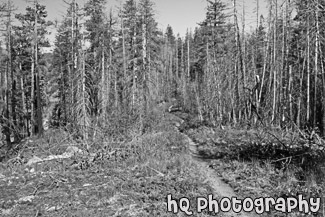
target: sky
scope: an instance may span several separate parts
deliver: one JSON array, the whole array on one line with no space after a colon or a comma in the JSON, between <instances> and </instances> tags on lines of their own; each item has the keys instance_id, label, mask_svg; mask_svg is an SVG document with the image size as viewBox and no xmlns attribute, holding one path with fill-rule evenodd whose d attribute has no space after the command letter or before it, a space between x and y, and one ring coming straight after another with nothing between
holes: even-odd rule
<instances>
[{"instance_id":1,"label":"sky","mask_svg":"<svg viewBox=\"0 0 325 217\"><path fill-rule=\"evenodd\" d=\"M205 14L205 10L207 5L206 0L152 0L155 4L155 9L156 19L158 23L158 29L165 30L168 24L173 28L175 34L179 33L182 38L188 29L194 30L198 23L204 20ZM237 0L237 7L239 22L241 22L243 7L241 6L245 5L245 10L246 30L249 31L249 29L256 25L256 0ZM48 19L51 20L57 19L59 22L66 13L67 5L63 0L38 0L41 4L45 5L48 12ZM14 4L18 9L16 13L24 12L27 5L31 5L31 0L29 0L29 4L26 0L12 0ZM107 12L111 8L115 11L117 11L117 6L123 5L124 0L107 0ZM266 0L260 0L260 12L266 17L267 15ZM232 0L223 0L230 7L232 7ZM87 0L76 0L79 5L83 5ZM54 38L53 34L49 38ZM64 0L69 2L70 0ZM7 1L5 0L0 0L1 1Z\"/></svg>"}]
</instances>

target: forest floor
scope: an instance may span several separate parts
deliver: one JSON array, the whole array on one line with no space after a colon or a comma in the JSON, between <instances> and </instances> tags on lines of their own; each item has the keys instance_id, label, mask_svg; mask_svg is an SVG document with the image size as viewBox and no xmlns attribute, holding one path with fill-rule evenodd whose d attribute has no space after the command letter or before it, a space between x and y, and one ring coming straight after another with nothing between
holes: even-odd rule
<instances>
[{"instance_id":1,"label":"forest floor","mask_svg":"<svg viewBox=\"0 0 325 217\"><path fill-rule=\"evenodd\" d=\"M201 124L191 116L185 113L176 112L177 116L186 121L177 129L189 137L191 154L205 163L222 182L227 184L237 197L244 198L271 198L278 199L297 198L301 195L304 199L319 198L321 202L318 212L314 213L309 210L303 213L297 209L293 209L290 213L273 210L262 214L266 216L324 216L325 169L324 162L324 140L316 135L308 137L303 131L294 131L265 127L250 129L243 127L212 127L205 124Z\"/></svg>"},{"instance_id":2,"label":"forest floor","mask_svg":"<svg viewBox=\"0 0 325 217\"><path fill-rule=\"evenodd\" d=\"M229 157L229 144L237 143L236 150L241 142L253 139L254 133L247 131L240 131L232 129L219 130L204 126L191 126L185 114L165 114L159 110L155 117L156 121L148 132L144 134L130 130L127 138L120 136L112 138L105 137L90 144L86 144L76 139L65 131L58 129L49 129L42 138L30 138L17 145L11 158L0 163L0 216L110 216L115 217L140 216L188 216L179 209L177 213L167 212L167 195L171 194L173 199L187 198L190 202L188 211L192 211L194 216L257 216L255 212L249 213L243 212L238 214L209 211L197 212L197 199L212 194L216 200L235 196L239 198L249 197L254 198L265 196L282 196L295 191L306 191L309 196L322 187L315 185L304 188L296 177L281 169L277 169L272 163L262 163L258 161L246 161L239 158L237 160ZM288 214L272 211L261 216L303 216L296 213Z\"/></svg>"}]
</instances>

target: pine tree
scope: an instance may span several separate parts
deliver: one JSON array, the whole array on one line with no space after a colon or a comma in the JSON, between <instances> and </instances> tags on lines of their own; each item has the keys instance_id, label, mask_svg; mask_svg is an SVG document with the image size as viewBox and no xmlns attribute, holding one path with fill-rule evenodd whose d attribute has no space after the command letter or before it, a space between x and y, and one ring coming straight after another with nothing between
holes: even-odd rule
<instances>
[{"instance_id":1,"label":"pine tree","mask_svg":"<svg viewBox=\"0 0 325 217\"><path fill-rule=\"evenodd\" d=\"M107 40L106 42L108 31L107 26L105 20L104 12L106 0L89 0L85 5L84 9L85 15L89 17L85 23L85 28L88 33L85 38L89 40L90 46L87 53L86 60L86 71L87 75L90 80L88 87L90 91L91 109L91 115L96 116L102 112L103 108L102 104L103 100L102 88L104 87L104 80L106 64L106 57L108 56L105 52L104 48L107 44Z\"/></svg>"},{"instance_id":2,"label":"pine tree","mask_svg":"<svg viewBox=\"0 0 325 217\"><path fill-rule=\"evenodd\" d=\"M131 93L131 106L134 111L137 103L137 99L138 91L137 84L138 62L140 61L139 50L139 41L138 36L140 31L139 22L138 7L137 9L136 1L132 0L127 0L123 5L121 9L120 15L121 23L123 24L122 33L122 43L124 43L120 47L124 48L124 55L123 59L125 66L126 70L125 75L126 73L126 78L125 87L131 87L131 91L127 91L127 93Z\"/></svg>"},{"instance_id":3,"label":"pine tree","mask_svg":"<svg viewBox=\"0 0 325 217\"><path fill-rule=\"evenodd\" d=\"M22 63L28 65L25 67L30 67L31 73L31 80L27 82L30 83L30 98L28 107L31 113L30 120L30 127L31 125L30 133L33 134L35 133L42 134L43 130L43 119L42 115L43 105L41 93L42 79L42 68L39 64L39 60L41 56L39 52L40 47L45 47L50 45L45 36L48 32L47 28L53 23L46 21L47 13L44 6L39 4L35 1L33 7L27 6L25 14L17 14L16 17L21 24L20 26L15 26L15 31L20 35L24 34L26 38L27 42L27 46L31 49L26 53L32 61L28 61L28 59L25 59L26 63Z\"/></svg>"},{"instance_id":4,"label":"pine tree","mask_svg":"<svg viewBox=\"0 0 325 217\"><path fill-rule=\"evenodd\" d=\"M139 5L139 17L141 32L141 39L140 37L141 45L141 57L142 59L140 67L142 69L139 74L139 81L141 89L142 94L140 95L142 100L141 107L142 112L140 114L142 126L142 131L146 130L145 129L144 118L148 113L151 106L153 102L152 95L150 91L150 82L152 82L154 76L152 76L153 70L157 67L153 64L158 60L159 38L160 32L158 31L157 24L155 20L153 11L154 3L149 0L140 0Z\"/></svg>"}]
</instances>

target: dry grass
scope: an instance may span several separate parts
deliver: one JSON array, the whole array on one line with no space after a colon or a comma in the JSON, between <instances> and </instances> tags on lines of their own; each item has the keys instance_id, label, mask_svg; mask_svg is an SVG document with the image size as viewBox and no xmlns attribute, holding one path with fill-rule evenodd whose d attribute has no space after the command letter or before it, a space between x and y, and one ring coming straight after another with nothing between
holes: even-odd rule
<instances>
[{"instance_id":1,"label":"dry grass","mask_svg":"<svg viewBox=\"0 0 325 217\"><path fill-rule=\"evenodd\" d=\"M324 161L320 160L323 153L322 144L316 144L310 143L306 144L306 140L302 140L293 132L270 131L250 130L237 130L230 128L220 129L203 126L192 123L189 127L183 126L183 130L194 141L198 144L198 149L202 157L212 159L210 165L240 196L253 198L264 197L294 197L301 193L305 198L316 197L324 197L325 184L324 175ZM317 214L311 215L303 215L299 213L283 214L274 212L266 215L269 216L323 216L323 209ZM302 152L302 155L295 156L295 151ZM289 150L287 153L286 148Z\"/></svg>"},{"instance_id":2,"label":"dry grass","mask_svg":"<svg viewBox=\"0 0 325 217\"><path fill-rule=\"evenodd\" d=\"M85 144L72 135L60 130L53 130L47 133L43 138L26 140L22 145L18 155L12 160L2 164L0 172L0 210L1 216L95 216L167 216L186 216L182 213L174 214L166 212L166 200L167 194L171 193L174 198L187 197L194 203L196 197L211 193L211 189L203 181L199 172L189 156L185 154L186 144L182 134L176 133L170 119L163 118L155 124L143 135L137 134L131 137L111 138L98 136L98 140L89 141L90 147L88 154ZM27 166L25 162L33 156L42 157L64 153L68 147L73 147L83 151L68 159L57 159ZM129 127L129 133L138 131ZM194 216L207 216L208 214L201 213Z\"/></svg>"}]
</instances>

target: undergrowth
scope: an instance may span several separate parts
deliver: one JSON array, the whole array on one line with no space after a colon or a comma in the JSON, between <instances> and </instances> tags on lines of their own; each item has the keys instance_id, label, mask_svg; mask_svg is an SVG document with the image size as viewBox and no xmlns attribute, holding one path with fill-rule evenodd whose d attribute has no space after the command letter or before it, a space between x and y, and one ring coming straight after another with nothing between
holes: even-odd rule
<instances>
[{"instance_id":1,"label":"undergrowth","mask_svg":"<svg viewBox=\"0 0 325 217\"><path fill-rule=\"evenodd\" d=\"M211 160L211 167L229 184L234 188L237 193L243 197L248 197L257 198L262 197L284 198L302 195L306 198L324 197L325 183L324 177L325 173L325 141L315 134L307 134L300 131L285 131L278 129L266 128L243 130L230 127L223 127L223 129L201 122L187 114L176 113L186 121L180 126L180 130L188 135L198 146L198 151L201 157ZM303 214L295 212L290 214L270 213L269 216L303 216ZM313 215L319 216L323 215L322 208L320 212Z\"/></svg>"},{"instance_id":2,"label":"undergrowth","mask_svg":"<svg viewBox=\"0 0 325 217\"><path fill-rule=\"evenodd\" d=\"M186 197L190 199L194 211L196 197L211 193L210 187L203 183L201 175L189 156L185 155L186 141L182 135L174 130L170 120L162 114L152 113L155 118L147 117L148 124L144 133L139 131L139 123L135 121L125 129L109 129L113 124L113 120L106 125L98 126L90 135L87 141L76 135L72 130L52 129L41 138L30 138L24 141L16 149L16 154L12 153L12 157L1 163L0 176L0 212L1 216L105 216L186 216L182 213L175 214L166 212L166 202L167 194L172 194L175 199ZM31 159L43 159L55 156L63 156L68 150L75 150L74 155L69 158L54 158L30 164ZM208 216L208 213L198 213L194 216ZM120 120L119 124L123 125L126 121Z\"/></svg>"}]
</instances>

